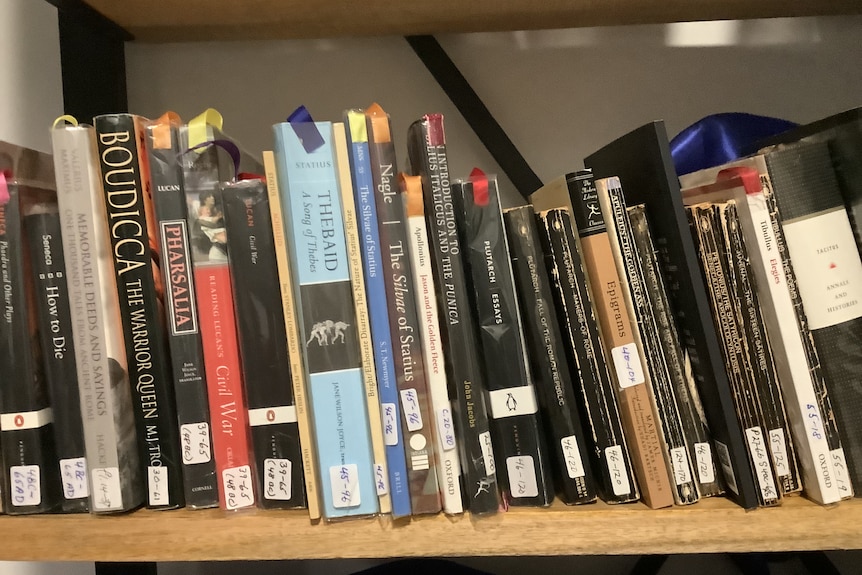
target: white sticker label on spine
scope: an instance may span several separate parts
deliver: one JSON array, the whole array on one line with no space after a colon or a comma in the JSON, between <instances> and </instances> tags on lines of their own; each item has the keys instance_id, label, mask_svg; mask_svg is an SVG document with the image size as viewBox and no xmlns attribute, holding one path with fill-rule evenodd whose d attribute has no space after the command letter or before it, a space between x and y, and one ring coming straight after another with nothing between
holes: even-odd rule
<instances>
[{"instance_id":1,"label":"white sticker label on spine","mask_svg":"<svg viewBox=\"0 0 862 575\"><path fill-rule=\"evenodd\" d=\"M297 423L296 411L294 406L279 406L275 407L248 409L249 426L253 427L289 423Z\"/></svg>"},{"instance_id":2,"label":"white sticker label on spine","mask_svg":"<svg viewBox=\"0 0 862 575\"><path fill-rule=\"evenodd\" d=\"M209 426L207 422L184 424L180 426L182 455L184 464L191 465L202 463L208 463L211 459L211 441L210 437Z\"/></svg>"},{"instance_id":3,"label":"white sticker label on spine","mask_svg":"<svg viewBox=\"0 0 862 575\"><path fill-rule=\"evenodd\" d=\"M767 446L760 427L754 427L745 429L745 433L749 448L749 452L758 481L762 497L765 502L769 502L778 498L777 488L774 480Z\"/></svg>"},{"instance_id":4,"label":"white sticker label on spine","mask_svg":"<svg viewBox=\"0 0 862 575\"><path fill-rule=\"evenodd\" d=\"M222 476L223 490L225 498L225 506L227 510L233 510L253 506L255 502L254 497L252 477L249 464L248 465L227 469L222 472Z\"/></svg>"},{"instance_id":5,"label":"white sticker label on spine","mask_svg":"<svg viewBox=\"0 0 862 575\"><path fill-rule=\"evenodd\" d=\"M639 355L635 343L630 343L612 349L612 356L614 365L618 378L620 388L623 389L644 383L645 380Z\"/></svg>"},{"instance_id":6,"label":"white sticker label on spine","mask_svg":"<svg viewBox=\"0 0 862 575\"><path fill-rule=\"evenodd\" d=\"M503 418L512 416L527 415L536 413L538 409L534 390L532 386L519 386L517 387L507 388L490 391L489 395L491 416L495 419Z\"/></svg>"},{"instance_id":7,"label":"white sticker label on spine","mask_svg":"<svg viewBox=\"0 0 862 575\"><path fill-rule=\"evenodd\" d=\"M384 434L384 441L385 445L390 446L398 445L398 423L396 415L396 405L393 403L381 403L382 422Z\"/></svg>"},{"instance_id":8,"label":"white sticker label on spine","mask_svg":"<svg viewBox=\"0 0 862 575\"><path fill-rule=\"evenodd\" d=\"M52 409L49 407L37 411L8 413L0 414L0 430L5 431L11 431L32 429L36 429L47 425L53 421L53 416Z\"/></svg>"},{"instance_id":9,"label":"white sticker label on spine","mask_svg":"<svg viewBox=\"0 0 862 575\"><path fill-rule=\"evenodd\" d=\"M437 431L444 451L449 451L456 448L456 444L452 414L450 407L446 407L437 411L437 421L438 427Z\"/></svg>"},{"instance_id":10,"label":"white sticker label on spine","mask_svg":"<svg viewBox=\"0 0 862 575\"><path fill-rule=\"evenodd\" d=\"M64 495L65 499L70 500L89 497L89 484L85 457L80 458L60 459L60 469Z\"/></svg>"},{"instance_id":11,"label":"white sticker label on spine","mask_svg":"<svg viewBox=\"0 0 862 575\"><path fill-rule=\"evenodd\" d=\"M10 466L10 492L12 505L17 507L41 505L41 486L40 469L38 465Z\"/></svg>"},{"instance_id":12,"label":"white sticker label on spine","mask_svg":"<svg viewBox=\"0 0 862 575\"><path fill-rule=\"evenodd\" d=\"M783 477L790 474L790 469L788 455L786 447L784 431L780 428L769 430L770 448L772 455L776 477Z\"/></svg>"},{"instance_id":13,"label":"white sticker label on spine","mask_svg":"<svg viewBox=\"0 0 862 575\"><path fill-rule=\"evenodd\" d=\"M358 474L358 468L356 464L345 464L337 466L330 466L329 471L330 485L333 504L334 508L348 508L361 505L360 488Z\"/></svg>"},{"instance_id":14,"label":"white sticker label on spine","mask_svg":"<svg viewBox=\"0 0 862 575\"><path fill-rule=\"evenodd\" d=\"M674 478L677 486L683 485L691 482L691 474L688 455L684 447L672 448L670 453Z\"/></svg>"},{"instance_id":15,"label":"white sticker label on spine","mask_svg":"<svg viewBox=\"0 0 862 575\"><path fill-rule=\"evenodd\" d=\"M538 482L536 476L534 463L532 456L520 456L508 457L506 460L509 482L510 493L513 498L526 498L538 496Z\"/></svg>"},{"instance_id":16,"label":"white sticker label on spine","mask_svg":"<svg viewBox=\"0 0 862 575\"><path fill-rule=\"evenodd\" d=\"M292 495L292 463L289 459L281 458L264 459L264 498L268 500L290 500Z\"/></svg>"},{"instance_id":17,"label":"white sticker label on spine","mask_svg":"<svg viewBox=\"0 0 862 575\"><path fill-rule=\"evenodd\" d=\"M486 475L491 475L495 474L496 470L492 445L490 436L490 432L484 432L479 435L479 441L482 452L485 468Z\"/></svg>"},{"instance_id":18,"label":"white sticker label on spine","mask_svg":"<svg viewBox=\"0 0 862 575\"><path fill-rule=\"evenodd\" d=\"M833 466L834 476L840 495L842 499L853 496L853 490L851 480L848 474L848 470L843 448L838 448L831 451Z\"/></svg>"},{"instance_id":19,"label":"white sticker label on spine","mask_svg":"<svg viewBox=\"0 0 862 575\"><path fill-rule=\"evenodd\" d=\"M374 464L374 471L376 491L378 496L383 496L388 494L388 478L385 466L381 464Z\"/></svg>"},{"instance_id":20,"label":"white sticker label on spine","mask_svg":"<svg viewBox=\"0 0 862 575\"><path fill-rule=\"evenodd\" d=\"M726 445L718 441L715 441L716 450L719 462L722 468L723 474L728 487L738 496L739 492L734 473L730 460L729 451Z\"/></svg>"},{"instance_id":21,"label":"white sticker label on spine","mask_svg":"<svg viewBox=\"0 0 862 575\"><path fill-rule=\"evenodd\" d=\"M108 468L93 468L91 478L92 486L92 500L95 510L109 510L122 508L122 491L119 470L116 466Z\"/></svg>"},{"instance_id":22,"label":"white sticker label on spine","mask_svg":"<svg viewBox=\"0 0 862 575\"><path fill-rule=\"evenodd\" d=\"M411 432L421 430L423 426L422 416L420 411L418 395L415 389L400 390L401 402L402 408L404 412L404 418L406 422L408 430Z\"/></svg>"},{"instance_id":23,"label":"white sticker label on spine","mask_svg":"<svg viewBox=\"0 0 862 575\"><path fill-rule=\"evenodd\" d=\"M561 438L561 445L568 476L572 479L583 477L585 476L585 472L576 437L575 435Z\"/></svg>"},{"instance_id":24,"label":"white sticker label on spine","mask_svg":"<svg viewBox=\"0 0 862 575\"><path fill-rule=\"evenodd\" d=\"M150 506L169 505L168 470L166 467L149 466L148 469L148 501Z\"/></svg>"},{"instance_id":25,"label":"white sticker label on spine","mask_svg":"<svg viewBox=\"0 0 862 575\"><path fill-rule=\"evenodd\" d=\"M631 493L631 488L628 476L624 462L622 447L618 445L605 448L605 456L613 489L614 494L618 496L626 495Z\"/></svg>"},{"instance_id":26,"label":"white sticker label on spine","mask_svg":"<svg viewBox=\"0 0 862 575\"><path fill-rule=\"evenodd\" d=\"M709 443L704 442L695 444L695 452L699 479L700 483L705 484L713 483L715 480L715 472L712 459L711 448Z\"/></svg>"}]
</instances>

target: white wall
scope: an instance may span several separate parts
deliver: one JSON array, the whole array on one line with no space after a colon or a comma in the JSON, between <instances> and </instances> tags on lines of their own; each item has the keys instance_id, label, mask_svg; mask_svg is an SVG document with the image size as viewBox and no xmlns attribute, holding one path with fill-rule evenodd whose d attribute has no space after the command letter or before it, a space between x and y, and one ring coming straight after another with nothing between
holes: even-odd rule
<instances>
[{"instance_id":1,"label":"white wall","mask_svg":"<svg viewBox=\"0 0 862 575\"><path fill-rule=\"evenodd\" d=\"M645 26L440 36L441 43L543 181L580 166L583 157L624 132L654 119L665 118L670 136L707 113L738 111L772 115L803 122L862 104L862 17L810 19L780 19L742 22ZM362 39L179 44L127 45L128 88L131 110L154 117L170 107L186 118L209 106L217 107L226 117L226 130L253 151L271 147L270 125L281 120L303 102L317 119L338 119L344 107L364 107L376 99L391 113L402 153L408 124L424 113L435 111L446 113L452 175L466 175L475 164L488 171L500 171L405 41L398 37Z\"/></svg>"},{"instance_id":2,"label":"white wall","mask_svg":"<svg viewBox=\"0 0 862 575\"><path fill-rule=\"evenodd\" d=\"M28 0L0 0L0 140L50 153L49 129L54 119L63 113L63 103L57 9L47 2Z\"/></svg>"}]
</instances>

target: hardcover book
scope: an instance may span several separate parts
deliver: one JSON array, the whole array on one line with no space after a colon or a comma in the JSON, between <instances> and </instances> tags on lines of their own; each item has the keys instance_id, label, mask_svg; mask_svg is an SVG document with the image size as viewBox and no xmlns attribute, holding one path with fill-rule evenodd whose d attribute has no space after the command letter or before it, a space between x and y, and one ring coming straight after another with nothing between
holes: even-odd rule
<instances>
[{"instance_id":1,"label":"hardcover book","mask_svg":"<svg viewBox=\"0 0 862 575\"><path fill-rule=\"evenodd\" d=\"M422 177L424 206L431 244L434 281L437 298L444 320L441 325L441 334L447 378L454 391L453 413L463 479L462 485L467 508L474 515L495 513L499 506L496 468L486 405L487 384L480 361L478 346L479 337L469 297L462 246L458 234L448 167L445 135L442 115L432 113L413 123L409 128L408 151L413 171Z\"/></svg>"},{"instance_id":2,"label":"hardcover book","mask_svg":"<svg viewBox=\"0 0 862 575\"><path fill-rule=\"evenodd\" d=\"M274 155L271 151L264 151L263 155L270 206L270 213L279 279L282 307L286 336L292 388L298 428L302 460L302 467L309 517L313 522L320 519L319 483L316 474L317 465L312 436L312 425L307 398L306 379L300 342L288 249L285 238L285 230Z\"/></svg>"},{"instance_id":3,"label":"hardcover book","mask_svg":"<svg viewBox=\"0 0 862 575\"><path fill-rule=\"evenodd\" d=\"M187 505L194 509L218 506L217 476L212 451L211 421L207 397L207 388L188 226L188 211L180 155L179 120L166 115L147 127L147 149L161 252L162 279L164 283L165 308L181 445L185 499Z\"/></svg>"},{"instance_id":4,"label":"hardcover book","mask_svg":"<svg viewBox=\"0 0 862 575\"><path fill-rule=\"evenodd\" d=\"M687 443L690 463L695 468L692 473L701 497L720 495L724 492L722 477L717 469L708 425L690 367L686 360L671 312L664 280L659 265L644 206L639 205L627 208L635 243L642 267L649 305L655 316L655 332L658 338L676 399L684 435Z\"/></svg>"},{"instance_id":5,"label":"hardcover book","mask_svg":"<svg viewBox=\"0 0 862 575\"><path fill-rule=\"evenodd\" d=\"M670 380L670 375L664 350L660 339L653 305L649 300L646 282L619 182L613 177L596 183L599 202L607 225L608 234L620 277L626 280L621 283L621 290L632 321L632 334L637 348L641 353L645 382L655 410L657 424L664 449L663 454L671 476L675 504L681 505L696 503L700 496L694 476L689 446L683 431L676 394Z\"/></svg>"},{"instance_id":6,"label":"hardcover book","mask_svg":"<svg viewBox=\"0 0 862 575\"><path fill-rule=\"evenodd\" d=\"M558 311L559 325L566 343L565 350L570 366L577 367L577 381L572 381L580 395L581 417L589 427L590 452L594 470L599 474L598 490L600 497L607 503L621 503L637 501L640 497L609 371L605 359L604 346L601 340L593 303L582 262L580 243L568 209L549 209L538 214L542 231L541 238L545 252L551 282Z\"/></svg>"},{"instance_id":7,"label":"hardcover book","mask_svg":"<svg viewBox=\"0 0 862 575\"><path fill-rule=\"evenodd\" d=\"M414 290L417 307L421 321L421 333L428 385L434 416L432 423L437 451L437 472L443 503L443 510L449 515L463 512L462 494L460 482L460 465L456 447L457 443L445 369L445 361L440 339L438 312L430 254L430 248L424 211L421 177L403 174L399 176L399 185L406 211L406 221L411 257L411 265L415 282Z\"/></svg>"},{"instance_id":8,"label":"hardcover book","mask_svg":"<svg viewBox=\"0 0 862 575\"><path fill-rule=\"evenodd\" d=\"M63 512L86 512L89 508L89 488L84 437L76 368L74 339L67 281L67 268L63 250L60 216L57 210L56 195L52 193L50 198L32 207L24 218L23 225L29 252L30 272L35 291L35 302L45 379L52 413L56 453L59 464L59 480L62 486L63 497L61 508Z\"/></svg>"},{"instance_id":9,"label":"hardcover book","mask_svg":"<svg viewBox=\"0 0 862 575\"><path fill-rule=\"evenodd\" d=\"M186 150L181 157L184 178L192 261L204 362L211 427L213 457L215 461L220 508L234 510L254 506L259 495L255 493L254 464L251 449L251 441L234 309L234 296L228 263L222 192L222 184L233 180L237 169L225 151L213 144L190 150L192 146L224 139L217 130L207 125L201 126L202 119L198 116L180 131L181 149ZM194 142L192 138L204 138L203 142Z\"/></svg>"},{"instance_id":10,"label":"hardcover book","mask_svg":"<svg viewBox=\"0 0 862 575\"><path fill-rule=\"evenodd\" d=\"M624 299L622 280L617 269L597 190L590 171L581 171L554 180L532 194L531 199L534 206L540 210L563 207L571 210L578 231L588 286L592 294L605 352L605 357L612 379L640 490L645 503L654 509L674 504L669 471L664 458L660 431L648 389L639 350L635 343L629 311Z\"/></svg>"},{"instance_id":11,"label":"hardcover book","mask_svg":"<svg viewBox=\"0 0 862 575\"><path fill-rule=\"evenodd\" d=\"M234 297L234 306L255 467L255 484L258 506L267 509L285 509L305 507L304 479L299 434L290 378L288 354L268 196L265 184L256 178L223 186L222 197L226 235Z\"/></svg>"},{"instance_id":12,"label":"hardcover book","mask_svg":"<svg viewBox=\"0 0 862 575\"><path fill-rule=\"evenodd\" d=\"M663 121L656 121L638 128L605 146L585 159L585 165L593 170L596 178L619 176L628 205L644 204L651 215L652 231L660 256L661 267L668 281L672 311L710 424L718 459L730 490L729 496L745 508L757 507L757 487L749 465L745 439L737 421L733 400L716 333L713 328L704 282L699 269L697 256L679 191L679 183L673 165Z\"/></svg>"},{"instance_id":13,"label":"hardcover book","mask_svg":"<svg viewBox=\"0 0 862 575\"><path fill-rule=\"evenodd\" d=\"M534 384L528 365L521 313L516 297L511 262L495 178L475 170L469 180L453 182L453 195L459 228L468 262L488 384L492 436L497 456L507 467L500 481L504 499L510 505L549 505L553 499L553 488L547 450L543 441Z\"/></svg>"},{"instance_id":14,"label":"hardcover book","mask_svg":"<svg viewBox=\"0 0 862 575\"><path fill-rule=\"evenodd\" d=\"M389 309L390 331L394 347L395 375L400 398L402 435L407 457L408 473L413 514L436 513L442 509L436 471L432 409L422 351L421 330L414 293L415 289L402 198L398 192L396 156L389 117L379 105L374 104L365 111L367 123L372 180L374 185L380 240L380 255L385 271L384 276Z\"/></svg>"},{"instance_id":15,"label":"hardcover book","mask_svg":"<svg viewBox=\"0 0 862 575\"><path fill-rule=\"evenodd\" d=\"M305 123L299 127L287 122L274 126L276 166L285 219L285 230L291 254L298 323L307 373L307 392L313 424L324 518L328 519L377 513L379 509L373 470L374 460L369 428L359 345L357 339L354 298L348 263L339 190L332 144L332 124L327 122ZM314 147L296 132L310 127L319 136L319 145Z\"/></svg>"},{"instance_id":16,"label":"hardcover book","mask_svg":"<svg viewBox=\"0 0 862 575\"><path fill-rule=\"evenodd\" d=\"M350 160L355 204L358 215L359 240L362 251L362 259L377 380L377 386L384 437L390 497L393 517L402 517L411 515L411 503L407 472L406 456L400 429L401 411L397 386L395 379L395 370L383 265L380 254L380 240L377 213L371 169L365 113L360 110L350 110L344 114L350 148Z\"/></svg>"},{"instance_id":17,"label":"hardcover book","mask_svg":"<svg viewBox=\"0 0 862 575\"><path fill-rule=\"evenodd\" d=\"M46 297L36 293L31 270L31 256L41 252L41 242L29 247L23 228L23 217L29 202L44 203L52 199L49 191L29 186L19 178L8 181L4 173L0 178L5 198L0 198L0 286L3 294L2 317L0 324L0 411L0 450L3 464L4 506L6 513L12 515L49 512L60 509L63 501L58 460L54 440L55 431L41 354L52 352L41 347L35 299Z\"/></svg>"},{"instance_id":18,"label":"hardcover book","mask_svg":"<svg viewBox=\"0 0 862 575\"><path fill-rule=\"evenodd\" d=\"M160 270L159 246L145 144L146 137L142 118L126 114L98 116L94 119L107 215L110 233L125 340L130 382L133 391L138 442L142 468L147 470L148 507L160 510L184 506L182 463L176 405L161 299Z\"/></svg>"},{"instance_id":19,"label":"hardcover book","mask_svg":"<svg viewBox=\"0 0 862 575\"><path fill-rule=\"evenodd\" d=\"M83 422L91 513L127 511L141 505L145 496L135 429L131 391L126 365L126 354L106 212L94 129L90 126L60 124L51 131L57 182L58 206L61 217L63 245L66 263L81 411Z\"/></svg>"},{"instance_id":20,"label":"hardcover book","mask_svg":"<svg viewBox=\"0 0 862 575\"><path fill-rule=\"evenodd\" d=\"M550 447L554 486L558 495L567 505L593 502L596 498L595 480L590 459L589 450L576 400L575 390L577 369L570 370L557 317L538 233L535 214L531 205L504 210L504 218L518 299L523 317L529 362L541 408L545 439Z\"/></svg>"}]
</instances>

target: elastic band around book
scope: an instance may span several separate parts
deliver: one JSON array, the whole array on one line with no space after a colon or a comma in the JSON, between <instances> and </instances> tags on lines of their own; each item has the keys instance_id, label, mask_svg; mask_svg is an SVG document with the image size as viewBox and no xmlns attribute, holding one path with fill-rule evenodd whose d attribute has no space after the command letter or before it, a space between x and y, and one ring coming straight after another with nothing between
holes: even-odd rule
<instances>
[{"instance_id":1,"label":"elastic band around book","mask_svg":"<svg viewBox=\"0 0 862 575\"><path fill-rule=\"evenodd\" d=\"M325 142L309 112L302 104L292 113L288 116L287 121L296 134L307 154L311 153L323 146Z\"/></svg>"},{"instance_id":2,"label":"elastic band around book","mask_svg":"<svg viewBox=\"0 0 862 575\"><path fill-rule=\"evenodd\" d=\"M2 170L0 173L0 206L6 205L10 200L10 194L8 188L7 179L11 179L12 174L10 170Z\"/></svg>"},{"instance_id":3,"label":"elastic band around book","mask_svg":"<svg viewBox=\"0 0 862 575\"><path fill-rule=\"evenodd\" d=\"M723 169L717 173L716 182L720 182L732 179L739 179L742 183L745 189L746 194L756 194L762 191L759 173L755 169L742 166Z\"/></svg>"},{"instance_id":4,"label":"elastic band around book","mask_svg":"<svg viewBox=\"0 0 862 575\"><path fill-rule=\"evenodd\" d=\"M487 206L489 203L488 179L485 173L480 168L475 168L470 172L469 180L473 186L473 200L475 205L482 206Z\"/></svg>"},{"instance_id":5,"label":"elastic band around book","mask_svg":"<svg viewBox=\"0 0 862 575\"><path fill-rule=\"evenodd\" d=\"M191 147L180 153L179 158L190 152L211 146L216 146L221 148L227 152L233 161L234 167L234 172L233 181L237 180L240 173L239 170L241 155L239 148L232 141L220 139L222 140L216 140L206 141Z\"/></svg>"},{"instance_id":6,"label":"elastic band around book","mask_svg":"<svg viewBox=\"0 0 862 575\"><path fill-rule=\"evenodd\" d=\"M188 143L191 149L200 144L209 140L208 127L212 127L220 132L223 130L223 118L221 114L213 108L209 108L188 122Z\"/></svg>"}]
</instances>

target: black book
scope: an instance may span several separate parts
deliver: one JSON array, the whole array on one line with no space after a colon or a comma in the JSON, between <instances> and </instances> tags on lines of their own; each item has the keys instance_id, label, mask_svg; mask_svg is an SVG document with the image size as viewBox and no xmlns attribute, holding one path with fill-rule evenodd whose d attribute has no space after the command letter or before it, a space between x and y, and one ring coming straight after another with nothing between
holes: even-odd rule
<instances>
[{"instance_id":1,"label":"black book","mask_svg":"<svg viewBox=\"0 0 862 575\"><path fill-rule=\"evenodd\" d=\"M264 183L256 179L222 186L222 196L230 269L234 292L234 305L256 471L258 505L263 508L274 509L300 508L305 506L305 489L299 433L291 383L285 323L281 305L281 295L271 222L269 198Z\"/></svg>"},{"instance_id":2,"label":"black book","mask_svg":"<svg viewBox=\"0 0 862 575\"><path fill-rule=\"evenodd\" d=\"M607 503L623 503L637 501L640 497L608 368L590 293L578 246L579 242L569 211L561 208L544 211L538 214L542 229L541 238L546 256L548 271L558 312L559 325L566 342L565 350L570 366L577 367L579 381L573 381L582 400L578 403L582 419L588 426L592 467L599 475L598 489L600 497Z\"/></svg>"},{"instance_id":3,"label":"black book","mask_svg":"<svg viewBox=\"0 0 862 575\"><path fill-rule=\"evenodd\" d=\"M518 298L523 319L530 366L534 378L554 473L553 480L558 496L567 504L589 503L596 500L595 480L589 455L590 447L586 439L575 393L577 370L570 370L542 252L534 210L530 205L504 210L504 218Z\"/></svg>"},{"instance_id":4,"label":"black book","mask_svg":"<svg viewBox=\"0 0 862 575\"><path fill-rule=\"evenodd\" d=\"M30 263L32 279L35 290L35 302L45 378L53 416L56 453L58 459L63 495L61 507L63 512L86 512L89 508L88 494L89 488L75 355L75 349L60 220L55 201L38 207L38 212L24 216L24 228L30 253Z\"/></svg>"},{"instance_id":5,"label":"black book","mask_svg":"<svg viewBox=\"0 0 862 575\"><path fill-rule=\"evenodd\" d=\"M453 184L453 200L458 217L459 231L468 260L488 386L492 437L496 455L506 466L500 481L505 501L511 505L549 505L553 499L553 484L551 480L547 449L543 441L535 390L528 364L521 316L516 296L509 252L495 178L488 178L482 174Z\"/></svg>"},{"instance_id":6,"label":"black book","mask_svg":"<svg viewBox=\"0 0 862 575\"><path fill-rule=\"evenodd\" d=\"M385 270L384 279L387 298L396 380L401 400L401 425L408 468L412 514L438 513L442 508L436 469L431 400L428 392L420 333L422 326L419 320L414 291L415 284L410 263L410 250L407 237L406 214L403 205L403 195L398 192L396 157L389 116L375 103L366 112L372 179L374 184L380 242L380 259Z\"/></svg>"},{"instance_id":7,"label":"black book","mask_svg":"<svg viewBox=\"0 0 862 575\"><path fill-rule=\"evenodd\" d=\"M31 249L26 244L22 218L23 202L39 202L33 195L47 192L10 181L8 202L0 206L0 285L3 295L3 314L0 323L0 444L3 463L3 499L5 512L11 515L40 513L59 510L62 502L60 471L55 450L53 418L45 381L34 300L36 296L29 267Z\"/></svg>"},{"instance_id":8,"label":"black book","mask_svg":"<svg viewBox=\"0 0 862 575\"><path fill-rule=\"evenodd\" d=\"M199 509L218 506L217 476L212 451L211 421L208 403L202 344L199 326L190 240L187 224L188 213L182 169L178 128L168 123L158 123L147 127L147 148L161 251L166 315L178 421L181 439L185 500L190 507Z\"/></svg>"},{"instance_id":9,"label":"black book","mask_svg":"<svg viewBox=\"0 0 862 575\"><path fill-rule=\"evenodd\" d=\"M442 318L441 327L446 369L453 406L463 480L463 490L467 507L472 514L480 515L497 512L499 504L496 470L486 403L487 386L479 355L479 337L469 297L462 246L457 230L442 115L426 115L409 127L408 152L413 171L422 177L425 211L431 245L435 286Z\"/></svg>"},{"instance_id":10,"label":"black book","mask_svg":"<svg viewBox=\"0 0 862 575\"><path fill-rule=\"evenodd\" d=\"M711 428L719 461L731 488L731 497L746 509L758 506L757 490L754 477L749 465L745 439L737 421L731 389L723 364L718 338L713 328L704 282L699 270L698 259L682 201L678 179L674 169L664 124L657 121L641 127L607 145L585 159L586 166L593 169L596 178L615 176L620 178L627 205L644 204L652 217L652 229L671 296L671 304L692 368Z\"/></svg>"},{"instance_id":11,"label":"black book","mask_svg":"<svg viewBox=\"0 0 862 575\"><path fill-rule=\"evenodd\" d=\"M184 506L182 458L173 381L163 314L153 275L159 275L159 249L152 203L143 119L127 114L98 116L94 118L107 217L117 283L122 323L126 338L126 350L135 414L139 452L142 467L147 469L148 507L162 509Z\"/></svg>"}]
</instances>

